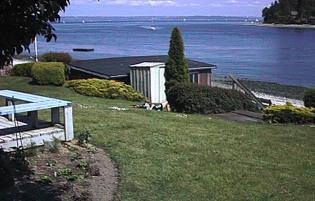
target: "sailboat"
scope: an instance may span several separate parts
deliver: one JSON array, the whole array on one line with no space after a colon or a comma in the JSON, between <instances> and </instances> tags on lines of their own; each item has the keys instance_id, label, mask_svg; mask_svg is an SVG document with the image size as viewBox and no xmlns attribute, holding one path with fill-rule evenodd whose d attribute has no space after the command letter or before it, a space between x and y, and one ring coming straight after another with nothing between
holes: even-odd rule
<instances>
[{"instance_id":1,"label":"sailboat","mask_svg":"<svg viewBox=\"0 0 315 201\"><path fill-rule=\"evenodd\" d=\"M150 30L155 31L157 28L153 26L154 21L153 17L151 20L152 22L150 26L148 26L149 31Z\"/></svg>"},{"instance_id":2,"label":"sailboat","mask_svg":"<svg viewBox=\"0 0 315 201\"><path fill-rule=\"evenodd\" d=\"M149 26L148 29L154 31L156 30L156 27L152 26Z\"/></svg>"}]
</instances>

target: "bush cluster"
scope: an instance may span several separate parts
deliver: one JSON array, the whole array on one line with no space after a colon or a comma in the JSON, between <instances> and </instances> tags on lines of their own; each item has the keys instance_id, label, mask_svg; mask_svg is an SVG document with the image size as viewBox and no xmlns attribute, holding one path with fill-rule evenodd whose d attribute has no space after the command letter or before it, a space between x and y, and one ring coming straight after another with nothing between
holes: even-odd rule
<instances>
[{"instance_id":1,"label":"bush cluster","mask_svg":"<svg viewBox=\"0 0 315 201\"><path fill-rule=\"evenodd\" d=\"M45 54L44 54L40 56L39 60L42 62L61 62L65 64L69 64L72 60L72 57L67 53L50 52Z\"/></svg>"},{"instance_id":2,"label":"bush cluster","mask_svg":"<svg viewBox=\"0 0 315 201\"><path fill-rule=\"evenodd\" d=\"M33 79L37 84L44 85L53 85L60 86L64 84L65 80L65 71L64 73L65 66L63 63L55 62L38 62L40 63L35 63L32 68L32 75Z\"/></svg>"},{"instance_id":3,"label":"bush cluster","mask_svg":"<svg viewBox=\"0 0 315 201\"><path fill-rule=\"evenodd\" d=\"M73 80L68 82L67 85L70 89L71 88L78 93L82 95L98 97L116 99L121 98L119 99L124 99L132 101L139 101L144 99L143 95L142 95L136 91L129 85L123 84L125 83L110 80L92 79L88 79L84 80Z\"/></svg>"},{"instance_id":4,"label":"bush cluster","mask_svg":"<svg viewBox=\"0 0 315 201\"><path fill-rule=\"evenodd\" d=\"M271 123L289 123L300 124L311 123L315 123L315 109L313 108L300 108L296 107L289 103L288 104L281 106L271 106L264 110L264 120Z\"/></svg>"},{"instance_id":5,"label":"bush cluster","mask_svg":"<svg viewBox=\"0 0 315 201\"><path fill-rule=\"evenodd\" d=\"M314 107L315 109L315 87L314 89L310 89L305 92L304 97L304 103L306 107Z\"/></svg>"},{"instance_id":6,"label":"bush cluster","mask_svg":"<svg viewBox=\"0 0 315 201\"><path fill-rule=\"evenodd\" d=\"M31 77L32 75L32 68L34 64L35 63L25 63L23 64L18 64L13 67L11 71L11 75L14 76Z\"/></svg>"},{"instance_id":7,"label":"bush cluster","mask_svg":"<svg viewBox=\"0 0 315 201\"><path fill-rule=\"evenodd\" d=\"M72 60L72 56L71 58L70 54L61 52L50 52L45 54L44 54L40 56L39 60L42 62L61 62L65 64L64 68L66 77L68 80L69 74L69 70L66 64L69 64Z\"/></svg>"},{"instance_id":8,"label":"bush cluster","mask_svg":"<svg viewBox=\"0 0 315 201\"><path fill-rule=\"evenodd\" d=\"M193 113L208 114L212 114L228 112L241 109L254 111L258 109L255 104L251 101L249 97L242 93L234 90L230 90L218 88L211 88L206 86L202 86L186 83L188 84L178 84L173 87L168 91L169 97L169 103L172 109L176 112Z\"/></svg>"}]
</instances>

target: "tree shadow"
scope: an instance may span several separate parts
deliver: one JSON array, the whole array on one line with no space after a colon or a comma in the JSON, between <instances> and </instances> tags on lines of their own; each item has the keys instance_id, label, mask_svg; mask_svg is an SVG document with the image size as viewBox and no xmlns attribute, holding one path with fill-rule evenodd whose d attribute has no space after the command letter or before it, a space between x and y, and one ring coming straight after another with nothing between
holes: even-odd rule
<instances>
[{"instance_id":1,"label":"tree shadow","mask_svg":"<svg viewBox=\"0 0 315 201\"><path fill-rule=\"evenodd\" d=\"M59 187L51 184L36 182L29 181L27 182L23 181L19 181L13 186L7 189L3 190L0 191L0 200L3 201L49 201L60 201L63 190Z\"/></svg>"},{"instance_id":2,"label":"tree shadow","mask_svg":"<svg viewBox=\"0 0 315 201\"><path fill-rule=\"evenodd\" d=\"M1 177L0 186L0 200L3 201L47 201L45 200L57 201L61 200L60 197L64 191L70 187L65 184L63 185L59 184L59 185L48 182L43 182L35 180L33 176L34 172L30 168L28 163L25 159L25 153L18 150L15 154L10 153L6 153L0 150L0 173Z\"/></svg>"}]
</instances>

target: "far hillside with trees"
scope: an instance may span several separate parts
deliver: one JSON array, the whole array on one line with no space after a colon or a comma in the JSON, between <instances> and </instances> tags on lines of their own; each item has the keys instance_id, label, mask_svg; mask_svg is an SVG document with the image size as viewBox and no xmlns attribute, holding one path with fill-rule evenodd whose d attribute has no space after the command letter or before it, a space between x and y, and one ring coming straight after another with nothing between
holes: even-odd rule
<instances>
[{"instance_id":1,"label":"far hillside with trees","mask_svg":"<svg viewBox=\"0 0 315 201\"><path fill-rule=\"evenodd\" d=\"M315 0L280 0L272 3L270 7L267 7L263 9L262 14L264 18L264 23L288 24L310 24L315 25Z\"/></svg>"}]
</instances>

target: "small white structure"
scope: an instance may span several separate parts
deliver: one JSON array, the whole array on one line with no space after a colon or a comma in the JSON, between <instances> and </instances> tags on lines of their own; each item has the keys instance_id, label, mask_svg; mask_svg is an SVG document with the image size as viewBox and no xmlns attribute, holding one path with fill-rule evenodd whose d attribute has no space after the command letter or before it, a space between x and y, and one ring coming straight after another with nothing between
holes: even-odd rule
<instances>
[{"instance_id":1,"label":"small white structure","mask_svg":"<svg viewBox=\"0 0 315 201\"><path fill-rule=\"evenodd\" d=\"M45 141L51 141L56 138L62 141L71 141L74 137L73 127L72 104L71 102L36 95L34 95L15 91L7 90L0 90L0 97L5 99L6 106L0 107L0 148L2 148L6 151L9 151L13 148L23 145L24 148L33 145L43 145ZM51 110L51 122L43 122L38 119L38 111L47 109ZM61 123L60 112L61 107L63 109L64 123ZM24 113L28 114L25 116L19 116L22 120L17 121L17 114L22 114Z\"/></svg>"},{"instance_id":2,"label":"small white structure","mask_svg":"<svg viewBox=\"0 0 315 201\"><path fill-rule=\"evenodd\" d=\"M132 65L130 67L130 76L131 86L136 90L141 93L146 97L149 102L157 104L158 103L165 103L166 101L165 86L165 78L164 74L165 70L165 63L155 62L143 62L138 64Z\"/></svg>"}]
</instances>

